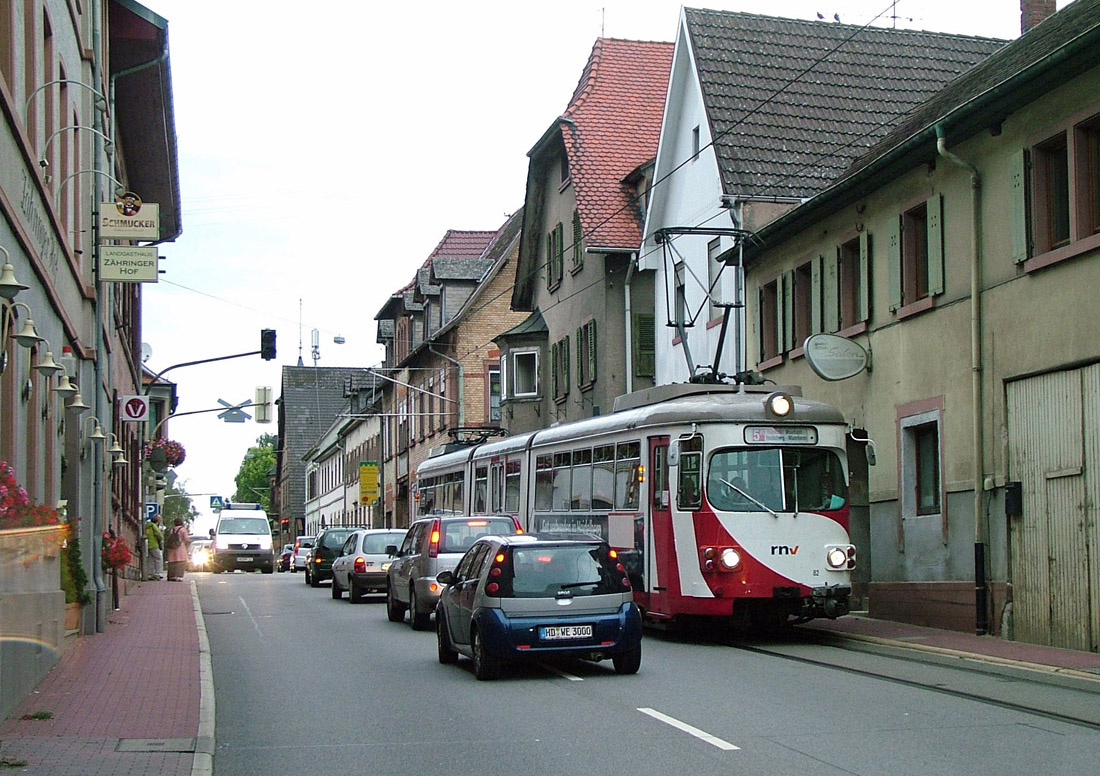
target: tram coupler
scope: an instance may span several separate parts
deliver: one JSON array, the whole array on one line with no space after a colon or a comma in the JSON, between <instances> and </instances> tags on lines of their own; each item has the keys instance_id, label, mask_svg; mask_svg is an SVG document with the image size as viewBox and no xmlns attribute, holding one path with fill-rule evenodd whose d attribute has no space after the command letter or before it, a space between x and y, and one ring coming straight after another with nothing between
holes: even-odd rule
<instances>
[{"instance_id":1,"label":"tram coupler","mask_svg":"<svg viewBox=\"0 0 1100 776\"><path fill-rule=\"evenodd\" d=\"M846 585L836 585L813 588L809 599L804 599L804 606L812 611L806 613L811 617L825 617L833 620L850 612L850 605L851 587Z\"/></svg>"}]
</instances>

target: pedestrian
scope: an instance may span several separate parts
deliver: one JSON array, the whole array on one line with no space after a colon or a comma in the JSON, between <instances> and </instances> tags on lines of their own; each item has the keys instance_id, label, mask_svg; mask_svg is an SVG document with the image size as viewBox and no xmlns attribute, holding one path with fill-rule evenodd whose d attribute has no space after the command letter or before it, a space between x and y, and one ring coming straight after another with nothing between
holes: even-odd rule
<instances>
[{"instance_id":1,"label":"pedestrian","mask_svg":"<svg viewBox=\"0 0 1100 776\"><path fill-rule=\"evenodd\" d=\"M151 518L146 524L145 534L148 563L148 580L160 580L164 578L163 556L164 534L159 515Z\"/></svg>"},{"instance_id":2,"label":"pedestrian","mask_svg":"<svg viewBox=\"0 0 1100 776\"><path fill-rule=\"evenodd\" d=\"M168 581L182 581L189 557L190 536L182 518L176 517L173 526L167 533L164 546L167 551L167 567Z\"/></svg>"}]
</instances>

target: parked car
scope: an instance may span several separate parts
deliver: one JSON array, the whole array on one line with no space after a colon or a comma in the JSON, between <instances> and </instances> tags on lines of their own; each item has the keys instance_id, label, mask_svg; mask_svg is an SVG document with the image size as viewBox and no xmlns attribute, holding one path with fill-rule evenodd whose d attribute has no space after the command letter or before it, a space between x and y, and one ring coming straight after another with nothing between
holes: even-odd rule
<instances>
[{"instance_id":1,"label":"parked car","mask_svg":"<svg viewBox=\"0 0 1100 776\"><path fill-rule=\"evenodd\" d=\"M392 560L388 548L401 545L407 532L405 529L359 529L350 534L332 564L332 598L339 599L347 590L349 603L359 603L365 593L386 593L387 571Z\"/></svg>"},{"instance_id":2,"label":"parked car","mask_svg":"<svg viewBox=\"0 0 1100 776\"><path fill-rule=\"evenodd\" d=\"M277 566L279 572L287 572L290 568L293 551L293 544L284 544Z\"/></svg>"},{"instance_id":3,"label":"parked car","mask_svg":"<svg viewBox=\"0 0 1100 776\"><path fill-rule=\"evenodd\" d=\"M596 537L561 538L525 535L483 538L464 554L453 571L440 572L436 578L442 589L436 612L438 659L443 665L457 662L459 654L472 658L474 672L479 681L498 677L503 661L570 656L597 661L610 658L618 674L635 674L640 667L642 626L627 572L607 543Z\"/></svg>"},{"instance_id":4,"label":"parked car","mask_svg":"<svg viewBox=\"0 0 1100 776\"><path fill-rule=\"evenodd\" d=\"M348 537L357 528L353 527L330 527L321 530L314 539L314 544L309 550L308 562L305 568L305 582L313 587L319 587L321 582L332 578L332 562Z\"/></svg>"},{"instance_id":5,"label":"parked car","mask_svg":"<svg viewBox=\"0 0 1100 776\"><path fill-rule=\"evenodd\" d=\"M441 589L436 577L440 572L453 569L466 550L479 538L489 535L512 535L522 532L518 522L511 516L446 516L421 518L412 523L389 568L387 582L387 612L390 622L401 622L407 610L410 614L410 622L414 630L427 629Z\"/></svg>"},{"instance_id":6,"label":"parked car","mask_svg":"<svg viewBox=\"0 0 1100 776\"><path fill-rule=\"evenodd\" d=\"M290 568L290 572L305 571L307 556L314 543L315 537L311 536L298 536L294 542Z\"/></svg>"},{"instance_id":7,"label":"parked car","mask_svg":"<svg viewBox=\"0 0 1100 776\"><path fill-rule=\"evenodd\" d=\"M193 571L208 571L211 558L211 548L212 540L201 538L193 538L190 545L190 555L189 568Z\"/></svg>"}]
</instances>

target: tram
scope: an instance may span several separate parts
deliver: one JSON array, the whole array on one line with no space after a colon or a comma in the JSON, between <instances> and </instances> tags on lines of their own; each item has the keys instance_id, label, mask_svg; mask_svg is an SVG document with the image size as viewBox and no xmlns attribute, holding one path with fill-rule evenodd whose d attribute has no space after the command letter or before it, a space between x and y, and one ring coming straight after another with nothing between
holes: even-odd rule
<instances>
[{"instance_id":1,"label":"tram","mask_svg":"<svg viewBox=\"0 0 1100 776\"><path fill-rule=\"evenodd\" d=\"M528 531L540 533L594 533L609 541L630 574L638 606L649 621L660 624L687 617L725 617L768 627L848 614L856 550L849 540L846 441L848 426L839 409L804 398L796 387L706 384L665 385L618 397L614 412L435 455L417 469L418 513L510 514Z\"/></svg>"}]
</instances>

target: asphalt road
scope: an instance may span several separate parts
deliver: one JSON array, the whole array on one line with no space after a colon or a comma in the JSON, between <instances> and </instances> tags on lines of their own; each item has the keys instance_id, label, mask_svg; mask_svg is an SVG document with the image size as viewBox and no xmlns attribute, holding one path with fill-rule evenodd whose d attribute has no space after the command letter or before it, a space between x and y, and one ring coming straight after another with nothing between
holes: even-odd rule
<instances>
[{"instance_id":1,"label":"asphalt road","mask_svg":"<svg viewBox=\"0 0 1100 776\"><path fill-rule=\"evenodd\" d=\"M211 646L216 702L215 772L220 776L269 773L318 774L526 774L668 773L807 774L1001 775L1007 773L1078 774L1092 772L1100 752L1100 728L1059 718L1054 688L986 674L946 675L939 668L883 655L842 656L847 651L801 638L745 643L702 633L646 634L641 672L634 676L617 676L608 663L571 662L508 668L497 682L477 682L465 658L455 667L437 663L434 633L388 622L382 599L357 605L331 599L330 587L309 588L300 574L195 574ZM1041 697L1057 708L1047 714L1027 711L1002 697L1007 690L1014 698Z\"/></svg>"}]
</instances>

